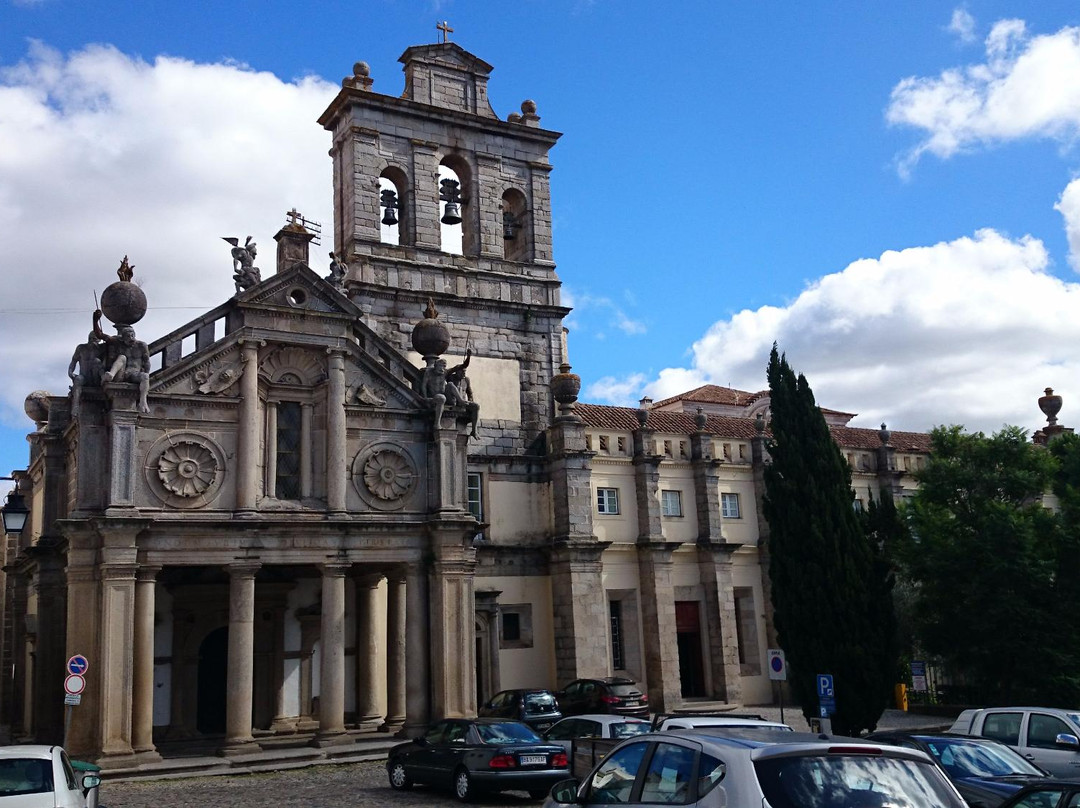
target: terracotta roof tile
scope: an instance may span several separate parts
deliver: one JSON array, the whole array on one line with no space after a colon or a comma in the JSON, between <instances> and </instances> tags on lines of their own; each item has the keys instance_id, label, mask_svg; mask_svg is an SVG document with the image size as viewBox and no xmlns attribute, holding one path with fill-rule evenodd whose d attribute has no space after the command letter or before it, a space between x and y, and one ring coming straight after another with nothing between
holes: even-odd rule
<instances>
[{"instance_id":1,"label":"terracotta roof tile","mask_svg":"<svg viewBox=\"0 0 1080 808\"><path fill-rule=\"evenodd\" d=\"M712 385L704 385L696 389L673 396L656 403L655 407L679 401L683 401L740 406L746 406L752 403L769 391L761 391L753 393Z\"/></svg>"}]
</instances>

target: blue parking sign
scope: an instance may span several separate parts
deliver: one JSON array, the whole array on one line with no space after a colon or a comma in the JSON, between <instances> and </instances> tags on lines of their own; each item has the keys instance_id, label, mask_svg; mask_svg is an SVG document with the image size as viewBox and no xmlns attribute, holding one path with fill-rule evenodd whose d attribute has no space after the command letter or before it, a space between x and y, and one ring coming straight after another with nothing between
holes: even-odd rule
<instances>
[{"instance_id":1,"label":"blue parking sign","mask_svg":"<svg viewBox=\"0 0 1080 808\"><path fill-rule=\"evenodd\" d=\"M833 675L829 674L817 674L817 692L819 699L825 698L830 699L835 697Z\"/></svg>"}]
</instances>

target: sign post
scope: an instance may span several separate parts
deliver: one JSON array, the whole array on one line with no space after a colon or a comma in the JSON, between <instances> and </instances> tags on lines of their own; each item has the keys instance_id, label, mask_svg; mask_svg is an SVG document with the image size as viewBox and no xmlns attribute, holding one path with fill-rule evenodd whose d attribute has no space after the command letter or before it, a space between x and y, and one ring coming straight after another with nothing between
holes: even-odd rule
<instances>
[{"instance_id":1,"label":"sign post","mask_svg":"<svg viewBox=\"0 0 1080 808\"><path fill-rule=\"evenodd\" d=\"M779 690L780 722L784 722L783 682L787 680L786 661L783 650L779 649L768 649L767 653L768 655L769 679L782 683L778 686Z\"/></svg>"},{"instance_id":2,"label":"sign post","mask_svg":"<svg viewBox=\"0 0 1080 808\"><path fill-rule=\"evenodd\" d=\"M816 680L822 731L827 734L831 734L831 716L836 710L834 679L832 674L817 674Z\"/></svg>"},{"instance_id":3,"label":"sign post","mask_svg":"<svg viewBox=\"0 0 1080 808\"><path fill-rule=\"evenodd\" d=\"M65 694L64 702L66 709L64 728L64 747L68 746L68 737L73 707L81 704L81 696L86 686L86 680L85 675L90 667L87 658L79 653L69 658L66 664L67 675L64 682Z\"/></svg>"}]
</instances>

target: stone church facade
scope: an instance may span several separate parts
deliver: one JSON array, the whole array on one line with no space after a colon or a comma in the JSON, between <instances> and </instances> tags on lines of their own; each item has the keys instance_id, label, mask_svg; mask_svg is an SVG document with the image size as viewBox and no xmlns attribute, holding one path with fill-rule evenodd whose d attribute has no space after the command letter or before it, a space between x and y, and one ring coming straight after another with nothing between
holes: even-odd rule
<instances>
[{"instance_id":1,"label":"stone church facade","mask_svg":"<svg viewBox=\"0 0 1080 808\"><path fill-rule=\"evenodd\" d=\"M295 212L278 233L274 273L252 273L254 254L235 244L237 294L215 309L140 349L122 335L138 319L105 311L119 335L82 346L76 395L32 399L31 461L18 482L32 508L28 528L7 549L0 717L19 737L58 742L64 735L63 664L72 653L88 657L87 685L65 735L71 753L115 768L155 760L173 743L209 739L225 754L242 754L277 736L308 734L313 745L339 745L368 730L414 733L433 717L474 715L480 701L507 687L560 687L576 678L624 673L644 684L656 712L696 698L758 704L772 699L763 668L770 635L760 499L767 397L709 386L638 410L576 403L579 381L570 371L552 244L548 154L560 134L542 127L533 102L501 120L487 101L489 65L452 42L406 49L404 94L377 94L367 66L359 62L319 121L332 138L334 212L332 273L324 279L309 268L313 234ZM926 436L852 429L844 413L825 413L854 466L857 497L903 491L928 448Z\"/></svg>"}]
</instances>

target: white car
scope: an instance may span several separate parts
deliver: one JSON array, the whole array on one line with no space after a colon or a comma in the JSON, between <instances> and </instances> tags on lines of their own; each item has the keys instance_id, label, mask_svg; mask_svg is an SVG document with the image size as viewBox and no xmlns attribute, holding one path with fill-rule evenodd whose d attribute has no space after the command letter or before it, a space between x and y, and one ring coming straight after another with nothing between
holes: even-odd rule
<instances>
[{"instance_id":1,"label":"white car","mask_svg":"<svg viewBox=\"0 0 1080 808\"><path fill-rule=\"evenodd\" d=\"M586 714L564 718L559 721L543 734L544 739L549 742L562 744L569 753L571 741L578 739L592 738L622 740L632 735L650 732L651 726L648 720L613 714Z\"/></svg>"},{"instance_id":2,"label":"white car","mask_svg":"<svg viewBox=\"0 0 1080 808\"><path fill-rule=\"evenodd\" d=\"M16 745L0 747L0 808L88 808L87 795L93 793L101 779L93 774L77 776L63 748L59 746L39 745Z\"/></svg>"},{"instance_id":3,"label":"white car","mask_svg":"<svg viewBox=\"0 0 1080 808\"><path fill-rule=\"evenodd\" d=\"M786 724L758 717L690 714L680 715L676 714L664 718L658 727L660 731L697 729L707 727L756 728L784 731L793 731L792 727Z\"/></svg>"}]
</instances>

